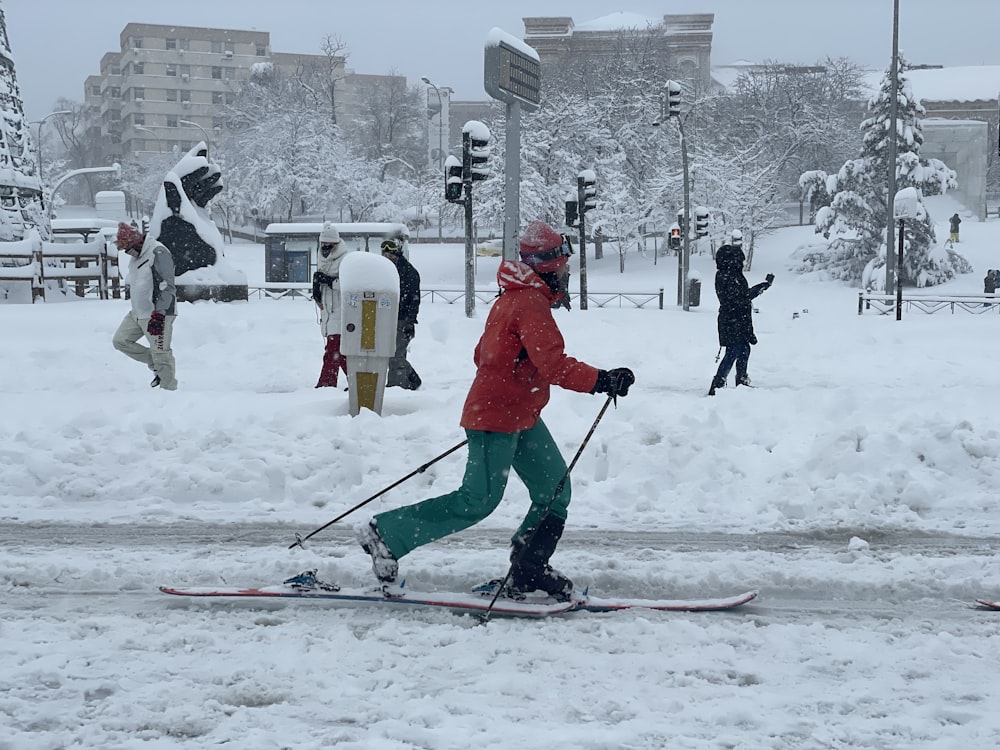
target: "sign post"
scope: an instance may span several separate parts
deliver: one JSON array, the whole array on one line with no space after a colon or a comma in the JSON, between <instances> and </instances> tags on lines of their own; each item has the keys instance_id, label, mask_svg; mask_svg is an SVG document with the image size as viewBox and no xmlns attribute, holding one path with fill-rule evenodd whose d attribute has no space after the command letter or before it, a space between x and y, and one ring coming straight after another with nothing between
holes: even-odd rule
<instances>
[{"instance_id":1,"label":"sign post","mask_svg":"<svg viewBox=\"0 0 1000 750\"><path fill-rule=\"evenodd\" d=\"M505 162L504 172L505 200L503 239L503 259L508 260L517 259L517 239L520 227L519 206L520 158L520 116L522 107L528 112L537 110L540 102L540 60L535 50L517 38L495 27L488 34L485 46L484 65L484 86L487 94L495 99L506 103Z\"/></svg>"}]
</instances>

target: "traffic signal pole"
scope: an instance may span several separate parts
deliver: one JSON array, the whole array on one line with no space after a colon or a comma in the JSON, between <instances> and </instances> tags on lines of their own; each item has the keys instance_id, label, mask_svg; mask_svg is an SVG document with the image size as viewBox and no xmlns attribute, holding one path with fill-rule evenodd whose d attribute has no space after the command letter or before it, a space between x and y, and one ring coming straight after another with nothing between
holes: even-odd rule
<instances>
[{"instance_id":1,"label":"traffic signal pole","mask_svg":"<svg viewBox=\"0 0 1000 750\"><path fill-rule=\"evenodd\" d=\"M689 167L687 145L682 120L678 116L677 121L680 134L683 170L683 194L685 219L682 234L683 243L682 251L678 259L678 299L677 304L682 306L685 311L690 310L687 278L689 273L690 259L690 243L691 221L689 182Z\"/></svg>"},{"instance_id":2,"label":"traffic signal pole","mask_svg":"<svg viewBox=\"0 0 1000 750\"><path fill-rule=\"evenodd\" d=\"M577 189L579 217L578 221L579 233L579 248L580 252L579 269L580 299L580 310L588 309L587 261L586 248L586 207L585 180L581 175L577 179Z\"/></svg>"},{"instance_id":3,"label":"traffic signal pole","mask_svg":"<svg viewBox=\"0 0 1000 750\"><path fill-rule=\"evenodd\" d=\"M472 201L471 136L468 131L463 131L463 175L464 197L465 249L465 313L467 317L474 317L475 311L475 259L473 247L473 216Z\"/></svg>"}]
</instances>

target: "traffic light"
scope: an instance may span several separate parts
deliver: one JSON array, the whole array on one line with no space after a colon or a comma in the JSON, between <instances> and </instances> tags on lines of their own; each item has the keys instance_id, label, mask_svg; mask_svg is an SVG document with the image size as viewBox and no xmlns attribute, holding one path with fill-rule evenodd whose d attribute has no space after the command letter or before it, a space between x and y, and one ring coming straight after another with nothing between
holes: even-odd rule
<instances>
[{"instance_id":1,"label":"traffic light","mask_svg":"<svg viewBox=\"0 0 1000 750\"><path fill-rule=\"evenodd\" d=\"M576 227L578 220L578 201L574 200L565 200L565 210L566 226L571 227Z\"/></svg>"},{"instance_id":2,"label":"traffic light","mask_svg":"<svg viewBox=\"0 0 1000 750\"><path fill-rule=\"evenodd\" d=\"M695 209L696 236L700 238L708 235L709 219L709 213L707 209L700 207Z\"/></svg>"},{"instance_id":3,"label":"traffic light","mask_svg":"<svg viewBox=\"0 0 1000 750\"><path fill-rule=\"evenodd\" d=\"M579 208L580 213L584 213L597 207L596 198L597 194L596 183L596 176L594 172L588 169L580 172L578 178L578 199L580 203Z\"/></svg>"},{"instance_id":4,"label":"traffic light","mask_svg":"<svg viewBox=\"0 0 1000 750\"><path fill-rule=\"evenodd\" d=\"M676 222L680 232L683 233L685 232L687 225L685 214L682 210L677 213L677 222Z\"/></svg>"},{"instance_id":5,"label":"traffic light","mask_svg":"<svg viewBox=\"0 0 1000 750\"><path fill-rule=\"evenodd\" d=\"M449 155L445 162L445 196L447 201L454 203L459 203L463 202L463 166L461 161L455 156Z\"/></svg>"},{"instance_id":6,"label":"traffic light","mask_svg":"<svg viewBox=\"0 0 1000 750\"><path fill-rule=\"evenodd\" d=\"M676 223L670 227L668 238L668 250L679 251L681 248L681 231L678 225Z\"/></svg>"},{"instance_id":7,"label":"traffic light","mask_svg":"<svg viewBox=\"0 0 1000 750\"><path fill-rule=\"evenodd\" d=\"M463 128L463 162L468 165L468 178L474 181L483 180L490 176L486 167L489 157L489 148L490 132L486 126L477 121L468 121Z\"/></svg>"},{"instance_id":8,"label":"traffic light","mask_svg":"<svg viewBox=\"0 0 1000 750\"><path fill-rule=\"evenodd\" d=\"M681 96L681 87L680 83L669 79L666 83L667 109L667 117L674 117L680 116Z\"/></svg>"}]
</instances>

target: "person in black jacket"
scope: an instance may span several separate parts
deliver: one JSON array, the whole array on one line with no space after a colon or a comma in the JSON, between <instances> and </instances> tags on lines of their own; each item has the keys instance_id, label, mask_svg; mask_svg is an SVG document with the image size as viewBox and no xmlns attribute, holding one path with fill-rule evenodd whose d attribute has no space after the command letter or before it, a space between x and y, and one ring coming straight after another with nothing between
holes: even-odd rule
<instances>
[{"instance_id":1,"label":"person in black jacket","mask_svg":"<svg viewBox=\"0 0 1000 750\"><path fill-rule=\"evenodd\" d=\"M422 381L406 357L408 346L414 337L420 303L420 275L404 255L401 239L389 238L383 241L380 248L383 256L394 264L399 275L400 291L395 354L389 362L387 378L387 387L397 386L411 390L419 389Z\"/></svg>"},{"instance_id":2,"label":"person in black jacket","mask_svg":"<svg viewBox=\"0 0 1000 750\"><path fill-rule=\"evenodd\" d=\"M726 351L711 384L708 395L715 395L716 389L725 387L727 378L732 366L736 364L736 385L750 386L747 370L751 347L757 340L753 330L751 301L771 286L775 275L768 273L763 282L750 288L743 272L745 257L741 248L726 244L719 248L716 254L717 272L715 280L716 293L719 300L718 329L720 347L725 347Z\"/></svg>"}]
</instances>

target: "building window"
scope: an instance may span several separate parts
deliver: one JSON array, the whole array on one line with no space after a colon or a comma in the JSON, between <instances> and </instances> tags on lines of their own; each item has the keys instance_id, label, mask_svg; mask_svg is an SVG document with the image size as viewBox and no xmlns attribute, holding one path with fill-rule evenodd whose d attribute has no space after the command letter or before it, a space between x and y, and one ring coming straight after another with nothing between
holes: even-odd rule
<instances>
[{"instance_id":1,"label":"building window","mask_svg":"<svg viewBox=\"0 0 1000 750\"><path fill-rule=\"evenodd\" d=\"M118 64L113 64L110 68L110 75L121 75L121 69Z\"/></svg>"},{"instance_id":2,"label":"building window","mask_svg":"<svg viewBox=\"0 0 1000 750\"><path fill-rule=\"evenodd\" d=\"M173 89L166 89L166 102L176 102L178 99L178 94L177 90Z\"/></svg>"},{"instance_id":3,"label":"building window","mask_svg":"<svg viewBox=\"0 0 1000 750\"><path fill-rule=\"evenodd\" d=\"M143 37L132 37L132 48L139 49L143 48Z\"/></svg>"},{"instance_id":4,"label":"building window","mask_svg":"<svg viewBox=\"0 0 1000 750\"><path fill-rule=\"evenodd\" d=\"M191 102L191 95L190 91L186 90L182 90L180 93L180 102Z\"/></svg>"},{"instance_id":5,"label":"building window","mask_svg":"<svg viewBox=\"0 0 1000 750\"><path fill-rule=\"evenodd\" d=\"M135 125L145 125L145 113L135 113L133 116L133 121Z\"/></svg>"},{"instance_id":6,"label":"building window","mask_svg":"<svg viewBox=\"0 0 1000 750\"><path fill-rule=\"evenodd\" d=\"M165 41L165 49L169 50L173 50L177 49L177 40L174 38L167 38Z\"/></svg>"},{"instance_id":7,"label":"building window","mask_svg":"<svg viewBox=\"0 0 1000 750\"><path fill-rule=\"evenodd\" d=\"M92 84L90 88L90 92L92 96L101 96L101 91L99 84Z\"/></svg>"},{"instance_id":8,"label":"building window","mask_svg":"<svg viewBox=\"0 0 1000 750\"><path fill-rule=\"evenodd\" d=\"M109 96L114 99L119 99L121 96L121 91L120 87L114 86L109 88Z\"/></svg>"},{"instance_id":9,"label":"building window","mask_svg":"<svg viewBox=\"0 0 1000 750\"><path fill-rule=\"evenodd\" d=\"M229 41L227 40L224 45L225 51L231 53L235 52L235 45L233 41Z\"/></svg>"},{"instance_id":10,"label":"building window","mask_svg":"<svg viewBox=\"0 0 1000 750\"><path fill-rule=\"evenodd\" d=\"M139 75L144 75L144 62L135 62L132 66L132 70L134 74Z\"/></svg>"},{"instance_id":11,"label":"building window","mask_svg":"<svg viewBox=\"0 0 1000 750\"><path fill-rule=\"evenodd\" d=\"M213 130L220 130L223 126L223 121L224 123L223 117L219 116L213 116L212 121L212 126Z\"/></svg>"},{"instance_id":12,"label":"building window","mask_svg":"<svg viewBox=\"0 0 1000 750\"><path fill-rule=\"evenodd\" d=\"M236 69L232 67L227 67L224 69L225 73L225 80L235 80L236 76Z\"/></svg>"},{"instance_id":13,"label":"building window","mask_svg":"<svg viewBox=\"0 0 1000 750\"><path fill-rule=\"evenodd\" d=\"M166 115L166 126L174 128L178 127L178 117L175 115Z\"/></svg>"},{"instance_id":14,"label":"building window","mask_svg":"<svg viewBox=\"0 0 1000 750\"><path fill-rule=\"evenodd\" d=\"M187 76L190 77L191 70L191 66L188 64L182 64L178 66L179 73L183 76Z\"/></svg>"},{"instance_id":15,"label":"building window","mask_svg":"<svg viewBox=\"0 0 1000 750\"><path fill-rule=\"evenodd\" d=\"M213 66L211 70L211 75L212 79L222 80L222 66Z\"/></svg>"},{"instance_id":16,"label":"building window","mask_svg":"<svg viewBox=\"0 0 1000 750\"><path fill-rule=\"evenodd\" d=\"M266 46L258 43L255 48L255 56L266 56Z\"/></svg>"},{"instance_id":17,"label":"building window","mask_svg":"<svg viewBox=\"0 0 1000 750\"><path fill-rule=\"evenodd\" d=\"M222 45L222 41L217 40L213 40L211 43L211 53L221 54L223 50Z\"/></svg>"},{"instance_id":18,"label":"building window","mask_svg":"<svg viewBox=\"0 0 1000 750\"><path fill-rule=\"evenodd\" d=\"M120 121L121 117L121 110L110 110L110 119L113 121Z\"/></svg>"},{"instance_id":19,"label":"building window","mask_svg":"<svg viewBox=\"0 0 1000 750\"><path fill-rule=\"evenodd\" d=\"M166 67L166 75L176 77L177 75L177 65L173 63L168 63Z\"/></svg>"},{"instance_id":20,"label":"building window","mask_svg":"<svg viewBox=\"0 0 1000 750\"><path fill-rule=\"evenodd\" d=\"M133 90L133 97L136 101L140 101L144 100L145 96L144 91L144 87L135 87Z\"/></svg>"},{"instance_id":21,"label":"building window","mask_svg":"<svg viewBox=\"0 0 1000 750\"><path fill-rule=\"evenodd\" d=\"M224 100L223 93L218 91L212 91L212 104L223 104Z\"/></svg>"},{"instance_id":22,"label":"building window","mask_svg":"<svg viewBox=\"0 0 1000 750\"><path fill-rule=\"evenodd\" d=\"M185 51L189 50L190 46L190 40L185 38L178 39L178 46L179 50Z\"/></svg>"}]
</instances>

